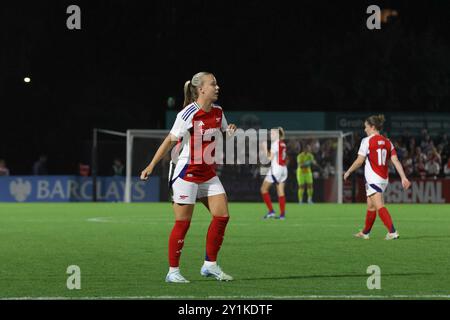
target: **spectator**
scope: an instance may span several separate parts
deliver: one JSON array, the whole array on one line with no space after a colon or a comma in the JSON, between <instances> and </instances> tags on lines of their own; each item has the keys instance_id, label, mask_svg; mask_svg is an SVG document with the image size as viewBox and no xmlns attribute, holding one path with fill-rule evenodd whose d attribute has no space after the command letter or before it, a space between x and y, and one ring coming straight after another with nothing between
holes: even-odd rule
<instances>
[{"instance_id":1,"label":"spectator","mask_svg":"<svg viewBox=\"0 0 450 320\"><path fill-rule=\"evenodd\" d=\"M441 159L441 163L444 162L445 162L446 159L444 159L443 154L443 150L444 148L442 144L439 144L436 149L436 151L439 155L439 156ZM443 159L444 161L442 161Z\"/></svg>"},{"instance_id":2,"label":"spectator","mask_svg":"<svg viewBox=\"0 0 450 320\"><path fill-rule=\"evenodd\" d=\"M437 178L440 172L440 165L435 157L431 156L432 157L429 157L425 165L425 167L426 173L428 177Z\"/></svg>"},{"instance_id":3,"label":"spectator","mask_svg":"<svg viewBox=\"0 0 450 320\"><path fill-rule=\"evenodd\" d=\"M429 135L429 134L427 129L422 129L421 132L421 140L426 140L426 136Z\"/></svg>"},{"instance_id":4,"label":"spectator","mask_svg":"<svg viewBox=\"0 0 450 320\"><path fill-rule=\"evenodd\" d=\"M420 144L421 150L426 154L432 149L433 145L433 143L429 134L426 134L423 138Z\"/></svg>"},{"instance_id":5,"label":"spectator","mask_svg":"<svg viewBox=\"0 0 450 320\"><path fill-rule=\"evenodd\" d=\"M411 155L413 155L413 154L416 149L416 141L414 137L411 137L409 141L408 150Z\"/></svg>"},{"instance_id":6,"label":"spectator","mask_svg":"<svg viewBox=\"0 0 450 320\"><path fill-rule=\"evenodd\" d=\"M5 160L1 159L0 160L0 176L8 176L10 175L10 171L9 170L6 166L6 164Z\"/></svg>"},{"instance_id":7,"label":"spectator","mask_svg":"<svg viewBox=\"0 0 450 320\"><path fill-rule=\"evenodd\" d=\"M413 160L408 151L406 151L403 158L402 163L404 170L405 174L408 176L413 176L414 172L414 165Z\"/></svg>"},{"instance_id":8,"label":"spectator","mask_svg":"<svg viewBox=\"0 0 450 320\"><path fill-rule=\"evenodd\" d=\"M416 175L420 177L421 179L425 179L427 171L426 173L425 165L424 161L422 157L419 157L417 162L415 162L415 166L414 167Z\"/></svg>"},{"instance_id":9,"label":"spectator","mask_svg":"<svg viewBox=\"0 0 450 320\"><path fill-rule=\"evenodd\" d=\"M442 145L444 149L445 148L449 145L448 137L447 133L444 133L442 137L440 143L439 141L439 145Z\"/></svg>"},{"instance_id":10,"label":"spectator","mask_svg":"<svg viewBox=\"0 0 450 320\"><path fill-rule=\"evenodd\" d=\"M434 147L429 151L428 155L429 154L428 158L430 158L435 161L440 165L442 164L442 161L441 156L437 149Z\"/></svg>"},{"instance_id":11,"label":"spectator","mask_svg":"<svg viewBox=\"0 0 450 320\"><path fill-rule=\"evenodd\" d=\"M421 147L416 147L414 157L414 161L415 165L420 162L425 163L427 159L426 155L423 153Z\"/></svg>"},{"instance_id":12,"label":"spectator","mask_svg":"<svg viewBox=\"0 0 450 320\"><path fill-rule=\"evenodd\" d=\"M326 161L325 166L323 168L323 173L322 171L323 177L323 178L327 179L330 176L334 176L336 173L335 167L331 165L331 163L330 161Z\"/></svg>"},{"instance_id":13,"label":"spectator","mask_svg":"<svg viewBox=\"0 0 450 320\"><path fill-rule=\"evenodd\" d=\"M397 153L397 155L400 161L402 161L404 157L407 152L407 150L400 141L401 140L398 140L394 142L394 148L396 149Z\"/></svg>"},{"instance_id":14,"label":"spectator","mask_svg":"<svg viewBox=\"0 0 450 320\"><path fill-rule=\"evenodd\" d=\"M439 148L439 152L443 161L443 163L446 163L449 158L450 149L450 145L448 141L447 134L444 133L444 134L438 146Z\"/></svg>"},{"instance_id":15,"label":"spectator","mask_svg":"<svg viewBox=\"0 0 450 320\"><path fill-rule=\"evenodd\" d=\"M113 175L116 176L124 176L124 166L122 162L119 158L115 158L113 162L112 168L113 170Z\"/></svg>"},{"instance_id":16,"label":"spectator","mask_svg":"<svg viewBox=\"0 0 450 320\"><path fill-rule=\"evenodd\" d=\"M79 163L78 165L79 167L78 174L81 176L85 177L89 176L90 168L91 167L87 164Z\"/></svg>"},{"instance_id":17,"label":"spectator","mask_svg":"<svg viewBox=\"0 0 450 320\"><path fill-rule=\"evenodd\" d=\"M313 154L317 154L315 153L319 152L321 145L320 141L318 139L314 139L316 140L311 141L310 146L311 144L312 152Z\"/></svg>"},{"instance_id":18,"label":"spectator","mask_svg":"<svg viewBox=\"0 0 450 320\"><path fill-rule=\"evenodd\" d=\"M445 166L444 167L444 173L446 177L446 178L450 177L450 160L449 158Z\"/></svg>"},{"instance_id":19,"label":"spectator","mask_svg":"<svg viewBox=\"0 0 450 320\"><path fill-rule=\"evenodd\" d=\"M47 156L45 155L41 155L37 161L33 164L33 175L46 175L48 174L47 165Z\"/></svg>"}]
</instances>

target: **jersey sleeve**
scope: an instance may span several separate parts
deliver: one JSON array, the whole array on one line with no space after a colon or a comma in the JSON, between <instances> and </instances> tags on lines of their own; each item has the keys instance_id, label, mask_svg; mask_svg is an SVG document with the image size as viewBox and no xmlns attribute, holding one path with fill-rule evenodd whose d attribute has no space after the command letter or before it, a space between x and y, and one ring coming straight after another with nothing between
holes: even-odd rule
<instances>
[{"instance_id":1,"label":"jersey sleeve","mask_svg":"<svg viewBox=\"0 0 450 320\"><path fill-rule=\"evenodd\" d=\"M184 136L192 126L192 117L188 117L185 121L182 117L182 112L178 113L177 117L171 130L170 129L170 133L174 135L175 137L180 138Z\"/></svg>"},{"instance_id":2,"label":"jersey sleeve","mask_svg":"<svg viewBox=\"0 0 450 320\"><path fill-rule=\"evenodd\" d=\"M359 147L358 155L360 155L366 157L367 157L369 149L369 143L368 138L364 138L361 142L360 149Z\"/></svg>"},{"instance_id":3,"label":"jersey sleeve","mask_svg":"<svg viewBox=\"0 0 450 320\"><path fill-rule=\"evenodd\" d=\"M391 141L389 141L391 147L390 150L390 154L391 158L393 156L397 156L397 153L395 148Z\"/></svg>"}]
</instances>

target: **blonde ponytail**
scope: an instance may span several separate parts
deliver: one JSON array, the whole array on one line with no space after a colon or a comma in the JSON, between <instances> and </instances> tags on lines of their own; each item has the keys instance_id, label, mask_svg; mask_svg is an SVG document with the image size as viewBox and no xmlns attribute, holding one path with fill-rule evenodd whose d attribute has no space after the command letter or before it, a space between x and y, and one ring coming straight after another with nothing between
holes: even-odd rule
<instances>
[{"instance_id":1,"label":"blonde ponytail","mask_svg":"<svg viewBox=\"0 0 450 320\"><path fill-rule=\"evenodd\" d=\"M212 73L208 72L199 72L193 76L192 80L189 80L185 82L184 89L184 99L183 108L184 108L188 105L196 101L198 97L198 88L202 86L203 82L203 77Z\"/></svg>"}]
</instances>

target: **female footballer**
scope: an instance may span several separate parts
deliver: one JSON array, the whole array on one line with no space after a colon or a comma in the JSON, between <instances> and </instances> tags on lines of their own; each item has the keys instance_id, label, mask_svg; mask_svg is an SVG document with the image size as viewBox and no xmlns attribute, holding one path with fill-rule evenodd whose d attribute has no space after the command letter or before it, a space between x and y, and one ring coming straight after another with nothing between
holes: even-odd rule
<instances>
[{"instance_id":1,"label":"female footballer","mask_svg":"<svg viewBox=\"0 0 450 320\"><path fill-rule=\"evenodd\" d=\"M275 212L272 206L269 190L272 184L275 183L277 188L277 192L280 209L280 214L278 218L282 220L285 219L285 184L288 174L286 163L287 158L286 147L284 140L285 135L282 126L271 130L271 142L272 140L270 151L265 150L269 159L271 162L271 166L261 186L260 191L263 199L268 209L268 213L264 217L265 219L270 218L276 218ZM264 143L262 147L266 148Z\"/></svg>"},{"instance_id":2,"label":"female footballer","mask_svg":"<svg viewBox=\"0 0 450 320\"><path fill-rule=\"evenodd\" d=\"M405 174L402 166L397 156L396 151L392 143L385 137L379 133L382 128L385 121L384 115L372 115L365 120L365 130L367 137L362 139L357 158L348 170L344 173L344 181L365 162L365 172L367 203L367 210L365 226L363 230L354 235L359 238L369 239L369 234L376 218L377 210L381 219L388 230L385 240L399 239L399 235L393 224L390 214L384 204L383 193L386 189L388 185L388 160L391 160L400 176L404 190L407 190L411 184Z\"/></svg>"},{"instance_id":3,"label":"female footballer","mask_svg":"<svg viewBox=\"0 0 450 320\"><path fill-rule=\"evenodd\" d=\"M229 214L226 193L220 181L215 172L215 163L203 158L205 149L210 150L215 148L214 142L211 136L218 132L227 131L231 136L237 128L233 123L228 125L221 107L214 104L218 99L219 87L213 74L206 72L201 72L194 75L192 80L186 82L184 89L185 101L182 109L178 114L174 124L169 134L160 146L150 163L141 173L141 180L147 180L157 164L177 142L180 143L180 153L173 174L169 181L173 194L172 198L175 217L175 223L169 238L169 269L165 282L185 283L190 282L181 275L179 268L179 263L185 237L190 225L195 204L197 199L207 207L212 216L206 239L206 253L205 260L200 272L202 276L228 281L233 280L231 276L223 272L217 263L217 256L222 244L226 227L229 219Z\"/></svg>"}]
</instances>

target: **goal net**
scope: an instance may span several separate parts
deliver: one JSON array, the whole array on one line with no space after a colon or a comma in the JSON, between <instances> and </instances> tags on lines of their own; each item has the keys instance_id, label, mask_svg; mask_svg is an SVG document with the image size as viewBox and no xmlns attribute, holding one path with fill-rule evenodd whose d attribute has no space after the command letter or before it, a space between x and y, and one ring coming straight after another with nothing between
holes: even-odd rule
<instances>
[{"instance_id":1,"label":"goal net","mask_svg":"<svg viewBox=\"0 0 450 320\"><path fill-rule=\"evenodd\" d=\"M343 170L344 140L351 135L338 131L291 131L287 130L285 140L287 147L287 158L288 176L285 189L287 202L305 202L308 195L307 184L303 187L304 192L299 200L299 188L297 176L298 169L297 158L299 153L310 148L315 160L311 166L313 181L312 185L313 189L312 197L314 202L343 203ZM261 147L264 142L270 147L270 131L248 129L244 131L239 129L236 134L225 142L216 146L216 158L222 157L216 166L216 171L227 193L228 199L232 201L254 202L261 201L260 187L270 164ZM124 198L124 202L133 202L132 195L133 181L137 181L141 171L148 165L160 145L168 134L169 130L126 130L126 176ZM159 201L170 201L168 182L171 164L177 160L173 158L173 153L169 152L166 156L156 167L152 174L152 179L159 179L158 188ZM275 188L271 188L272 196L276 195Z\"/></svg>"}]
</instances>

